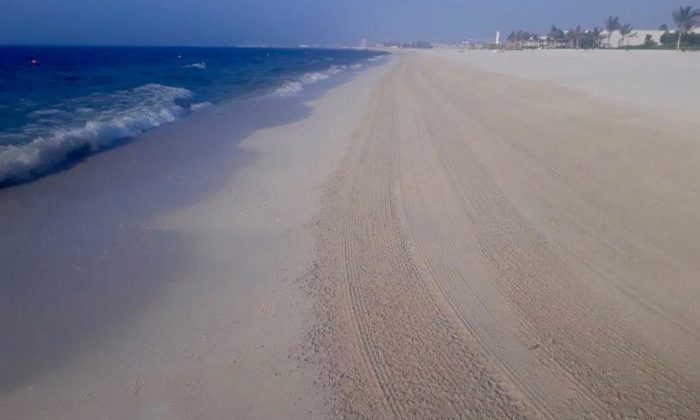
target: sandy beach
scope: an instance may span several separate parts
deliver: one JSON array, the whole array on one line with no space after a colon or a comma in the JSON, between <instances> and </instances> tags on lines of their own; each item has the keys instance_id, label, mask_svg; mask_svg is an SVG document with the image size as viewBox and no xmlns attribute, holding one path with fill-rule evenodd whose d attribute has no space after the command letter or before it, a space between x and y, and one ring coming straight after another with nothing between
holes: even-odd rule
<instances>
[{"instance_id":1,"label":"sandy beach","mask_svg":"<svg viewBox=\"0 0 700 420\"><path fill-rule=\"evenodd\" d=\"M233 418L322 418L323 399L313 385L317 371L301 368L303 340L311 303L297 281L307 272L314 258L314 241L308 227L319 208L323 185L342 159L352 134L366 112L370 94L384 70L379 68L350 80L350 74L309 86L302 96L279 99L256 98L209 108L146 134L122 147L94 156L65 171L28 184L0 191L0 272L4 287L0 296L0 325L4 339L0 352L0 418L90 419L94 418L157 419Z\"/></svg>"},{"instance_id":2,"label":"sandy beach","mask_svg":"<svg viewBox=\"0 0 700 420\"><path fill-rule=\"evenodd\" d=\"M208 108L54 175L0 191L0 329L0 417L11 419L170 419L649 418L698 418L700 414L700 306L700 140L700 123L695 116L700 100L697 54L609 51L465 52L438 50L401 52L355 74L324 82L300 96L276 101L248 100Z\"/></svg>"}]
</instances>

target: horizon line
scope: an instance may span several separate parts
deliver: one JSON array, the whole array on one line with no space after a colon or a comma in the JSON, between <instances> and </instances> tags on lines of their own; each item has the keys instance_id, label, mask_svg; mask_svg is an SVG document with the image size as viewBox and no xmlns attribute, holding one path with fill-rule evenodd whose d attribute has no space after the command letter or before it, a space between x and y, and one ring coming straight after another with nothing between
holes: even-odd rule
<instances>
[{"instance_id":1,"label":"horizon line","mask_svg":"<svg viewBox=\"0 0 700 420\"><path fill-rule=\"evenodd\" d=\"M360 48L359 46L348 44L331 44L327 45L309 44L286 45L282 44L253 44L231 45L190 45L164 44L160 45L156 44L98 44L58 43L54 44L48 43L4 43L0 42L0 47L88 47L111 48L267 48L290 49L327 49L350 48ZM367 48L375 47L367 45Z\"/></svg>"}]
</instances>

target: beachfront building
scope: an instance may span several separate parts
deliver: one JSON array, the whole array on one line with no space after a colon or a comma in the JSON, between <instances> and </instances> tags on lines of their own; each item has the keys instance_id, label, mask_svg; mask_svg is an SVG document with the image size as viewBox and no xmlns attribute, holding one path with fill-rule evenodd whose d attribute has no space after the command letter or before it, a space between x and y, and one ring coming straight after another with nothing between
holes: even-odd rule
<instances>
[{"instance_id":1,"label":"beachfront building","mask_svg":"<svg viewBox=\"0 0 700 420\"><path fill-rule=\"evenodd\" d=\"M657 44L661 44L661 37L666 32L662 30L654 30L634 29L632 32L623 36L620 31L617 30L612 32L612 35L608 39L608 31L605 30L600 33L603 39L603 45L609 48L619 48L641 46L645 44L645 42L652 41Z\"/></svg>"},{"instance_id":2,"label":"beachfront building","mask_svg":"<svg viewBox=\"0 0 700 420\"><path fill-rule=\"evenodd\" d=\"M517 38L509 39L506 45L506 49L535 49L548 48L550 45L550 41L548 37L544 36L530 35L532 36L521 38L523 39Z\"/></svg>"},{"instance_id":3,"label":"beachfront building","mask_svg":"<svg viewBox=\"0 0 700 420\"><path fill-rule=\"evenodd\" d=\"M655 30L635 29L629 34L623 36L620 31L613 31L608 43L608 32L605 30L601 32L602 41L602 45L609 48L620 48L641 46L648 42L652 42L656 44L661 44L661 37L667 32L663 30ZM689 32L692 33L700 33L700 29L694 29ZM669 33L676 33L672 29Z\"/></svg>"}]
</instances>

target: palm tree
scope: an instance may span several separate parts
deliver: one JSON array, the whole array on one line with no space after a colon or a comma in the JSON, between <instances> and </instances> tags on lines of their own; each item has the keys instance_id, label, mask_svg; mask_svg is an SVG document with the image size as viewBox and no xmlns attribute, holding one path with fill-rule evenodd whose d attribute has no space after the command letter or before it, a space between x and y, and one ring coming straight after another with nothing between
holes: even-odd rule
<instances>
[{"instance_id":1,"label":"palm tree","mask_svg":"<svg viewBox=\"0 0 700 420\"><path fill-rule=\"evenodd\" d=\"M550 31L548 35L550 39L550 40L554 42L554 48L558 47L559 42L560 42L565 39L566 35L565 35L564 31L554 25L552 25Z\"/></svg>"},{"instance_id":2,"label":"palm tree","mask_svg":"<svg viewBox=\"0 0 700 420\"><path fill-rule=\"evenodd\" d=\"M578 24L575 30L575 49L579 49L580 48L581 40L581 26L579 25Z\"/></svg>"},{"instance_id":3,"label":"palm tree","mask_svg":"<svg viewBox=\"0 0 700 420\"><path fill-rule=\"evenodd\" d=\"M693 10L691 6L679 7L679 9L673 11L673 18L675 23L677 24L678 30L677 51L681 51L682 36L700 25L700 9Z\"/></svg>"},{"instance_id":4,"label":"palm tree","mask_svg":"<svg viewBox=\"0 0 700 420\"><path fill-rule=\"evenodd\" d=\"M591 30L591 34L593 45L596 48L600 48L600 43L602 38L601 33L602 31L597 27L595 27L595 28Z\"/></svg>"},{"instance_id":5,"label":"palm tree","mask_svg":"<svg viewBox=\"0 0 700 420\"><path fill-rule=\"evenodd\" d=\"M604 21L604 26L607 32L608 44L608 48L610 48L611 40L612 33L617 30L620 29L619 17L616 17L610 16Z\"/></svg>"},{"instance_id":6,"label":"palm tree","mask_svg":"<svg viewBox=\"0 0 700 420\"><path fill-rule=\"evenodd\" d=\"M623 43L625 38L631 34L632 34L633 28L631 24L624 24L626 25L622 25L618 28L620 32L621 37L618 46L620 46L621 47Z\"/></svg>"}]
</instances>

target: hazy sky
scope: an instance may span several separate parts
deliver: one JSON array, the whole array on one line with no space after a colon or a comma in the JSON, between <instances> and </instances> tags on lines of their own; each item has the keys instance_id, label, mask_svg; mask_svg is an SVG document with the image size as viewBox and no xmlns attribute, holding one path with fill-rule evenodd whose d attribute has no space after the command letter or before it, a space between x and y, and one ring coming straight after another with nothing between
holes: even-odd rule
<instances>
[{"instance_id":1,"label":"hazy sky","mask_svg":"<svg viewBox=\"0 0 700 420\"><path fill-rule=\"evenodd\" d=\"M587 27L600 26L608 14L617 15L638 28L656 28L663 23L670 23L671 10L686 2L698 7L698 0L626 0L306 0L0 0L0 43L158 45L225 45L244 44L357 43L364 36L371 41L424 39L433 42L456 41L466 38L491 37L497 29L507 33L514 29L545 32L552 23L567 29L579 24Z\"/></svg>"}]
</instances>

